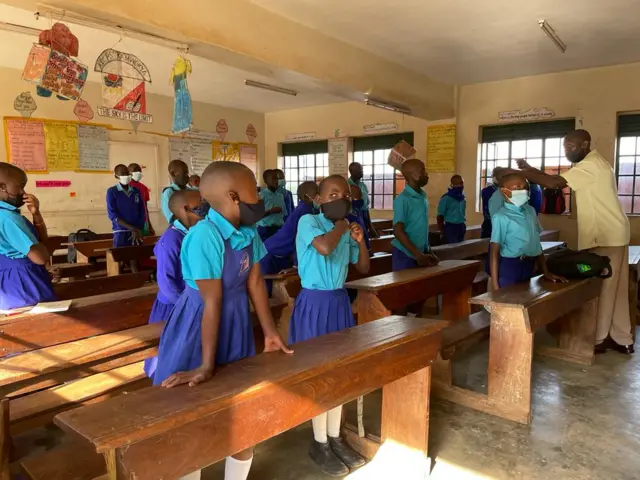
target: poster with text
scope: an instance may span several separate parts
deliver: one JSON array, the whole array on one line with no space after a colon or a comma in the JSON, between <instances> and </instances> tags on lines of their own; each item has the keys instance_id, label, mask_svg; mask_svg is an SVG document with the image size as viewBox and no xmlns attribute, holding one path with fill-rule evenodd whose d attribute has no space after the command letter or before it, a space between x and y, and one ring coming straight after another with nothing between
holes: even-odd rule
<instances>
[{"instance_id":1,"label":"poster with text","mask_svg":"<svg viewBox=\"0 0 640 480\"><path fill-rule=\"evenodd\" d=\"M450 173L455 171L455 156L456 128L456 124L446 124L442 125L435 125L427 127L427 171L430 173L434 172L439 173Z\"/></svg>"},{"instance_id":2,"label":"poster with text","mask_svg":"<svg viewBox=\"0 0 640 480\"><path fill-rule=\"evenodd\" d=\"M17 166L28 173L47 173L47 167L44 128L42 122L13 119L5 119L5 137L7 141L8 162Z\"/></svg>"},{"instance_id":3,"label":"poster with text","mask_svg":"<svg viewBox=\"0 0 640 480\"><path fill-rule=\"evenodd\" d=\"M73 171L78 169L79 165L79 156L78 135L77 128L75 124L59 122L45 122L44 125L46 158L49 171Z\"/></svg>"}]
</instances>

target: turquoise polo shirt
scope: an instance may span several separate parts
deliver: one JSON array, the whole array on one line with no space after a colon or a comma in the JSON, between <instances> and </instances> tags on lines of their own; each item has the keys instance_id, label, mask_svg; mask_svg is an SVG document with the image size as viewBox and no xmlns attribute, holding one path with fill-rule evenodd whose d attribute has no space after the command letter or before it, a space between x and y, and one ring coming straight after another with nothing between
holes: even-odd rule
<instances>
[{"instance_id":1,"label":"turquoise polo shirt","mask_svg":"<svg viewBox=\"0 0 640 480\"><path fill-rule=\"evenodd\" d=\"M169 200L175 191L182 190L179 186L173 183L166 187L163 191L161 195L161 209L164 216L169 223L172 215L172 214L169 208ZM187 190L199 190L198 187L194 187L188 184L185 188Z\"/></svg>"},{"instance_id":2,"label":"turquoise polo shirt","mask_svg":"<svg viewBox=\"0 0 640 480\"><path fill-rule=\"evenodd\" d=\"M429 250L428 200L425 192L421 189L418 191L407 185L399 196L395 198L393 204L393 226L397 223L403 223L406 234L419 251L426 252ZM397 239L393 239L392 245L400 250L413 259L413 256Z\"/></svg>"},{"instance_id":3,"label":"turquoise polo shirt","mask_svg":"<svg viewBox=\"0 0 640 480\"><path fill-rule=\"evenodd\" d=\"M314 239L329 232L335 228L335 224L322 214L314 215L308 214L301 217L298 223L298 229L296 237L296 250L298 261L298 271L303 289L330 290L342 289L346 280L349 263L357 263L359 256L359 248L357 243L351 238L349 230L343 235L335 249L327 256L321 255L312 244Z\"/></svg>"},{"instance_id":4,"label":"turquoise polo shirt","mask_svg":"<svg viewBox=\"0 0 640 480\"><path fill-rule=\"evenodd\" d=\"M369 210L369 194L368 189L365 183L361 180L357 183L353 181L351 177L349 177L348 181L351 185L355 185L359 187L361 191L362 195L362 198L364 202L362 209L363 210Z\"/></svg>"},{"instance_id":5,"label":"turquoise polo shirt","mask_svg":"<svg viewBox=\"0 0 640 480\"><path fill-rule=\"evenodd\" d=\"M505 199L499 188L492 194L489 200L488 204L488 208L491 219L505 204Z\"/></svg>"},{"instance_id":6,"label":"turquoise polo shirt","mask_svg":"<svg viewBox=\"0 0 640 480\"><path fill-rule=\"evenodd\" d=\"M492 228L491 243L496 243L500 245L500 252L502 257L511 258L516 258L524 256L533 257L540 255L542 251L540 236L542 230L534 208L527 204L521 207L518 207L511 203L505 202L503 207L492 216Z\"/></svg>"},{"instance_id":7,"label":"turquoise polo shirt","mask_svg":"<svg viewBox=\"0 0 640 480\"><path fill-rule=\"evenodd\" d=\"M8 203L0 200L0 254L12 259L26 258L32 246L39 243L28 224L28 222L25 217L21 215L20 210Z\"/></svg>"},{"instance_id":8,"label":"turquoise polo shirt","mask_svg":"<svg viewBox=\"0 0 640 480\"><path fill-rule=\"evenodd\" d=\"M283 194L277 190L274 192L267 188L262 188L259 194L259 197L264 200L265 208L265 212L276 206L282 209L281 213L275 213L267 216L260 220L256 225L266 227L274 226L278 227L284 225L284 212L286 212L286 206Z\"/></svg>"},{"instance_id":9,"label":"turquoise polo shirt","mask_svg":"<svg viewBox=\"0 0 640 480\"><path fill-rule=\"evenodd\" d=\"M466 199L459 201L445 194L439 202L438 207L437 216L444 216L444 222L451 224L464 224L466 220L465 216L466 212Z\"/></svg>"},{"instance_id":10,"label":"turquoise polo shirt","mask_svg":"<svg viewBox=\"0 0 640 480\"><path fill-rule=\"evenodd\" d=\"M211 208L205 218L189 229L181 247L181 261L183 277L187 285L197 290L196 280L221 279L224 265L225 240L228 240L232 250L240 250L252 244L253 248L251 266L261 260L267 253L263 243L254 226L241 226L237 229L220 214Z\"/></svg>"}]
</instances>

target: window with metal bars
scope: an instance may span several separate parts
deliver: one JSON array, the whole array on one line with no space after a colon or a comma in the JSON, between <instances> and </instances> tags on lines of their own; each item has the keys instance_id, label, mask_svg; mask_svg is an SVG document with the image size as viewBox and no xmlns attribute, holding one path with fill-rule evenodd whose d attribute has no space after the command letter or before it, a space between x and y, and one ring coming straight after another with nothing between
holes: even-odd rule
<instances>
[{"instance_id":1,"label":"window with metal bars","mask_svg":"<svg viewBox=\"0 0 640 480\"><path fill-rule=\"evenodd\" d=\"M353 138L353 161L363 165L363 180L369 191L370 209L393 209L393 199L404 190L405 180L401 173L387 164L387 159L392 148L402 139L413 146L414 142L414 132L396 134L360 137Z\"/></svg>"},{"instance_id":2,"label":"window with metal bars","mask_svg":"<svg viewBox=\"0 0 640 480\"><path fill-rule=\"evenodd\" d=\"M562 142L565 135L575 129L575 119L503 125L482 127L481 145L479 159L479 175L478 204L480 204L481 190L491 182L494 168L499 167L517 168L516 159L525 159L531 166L551 175L558 175L566 171L571 167L571 163L565 158ZM567 213L571 208L571 191L568 187L563 190L566 198Z\"/></svg>"},{"instance_id":3,"label":"window with metal bars","mask_svg":"<svg viewBox=\"0 0 640 480\"><path fill-rule=\"evenodd\" d=\"M287 189L291 191L293 195L294 205L298 203L297 191L300 184L306 181L314 181L318 182L329 175L328 162L328 143L325 139L324 141L318 141L286 144L282 144L283 165L283 169L287 183Z\"/></svg>"},{"instance_id":4,"label":"window with metal bars","mask_svg":"<svg viewBox=\"0 0 640 480\"><path fill-rule=\"evenodd\" d=\"M640 215L640 114L627 114L618 116L618 134L616 154L616 173L619 199L622 205L624 212L629 215Z\"/></svg>"}]
</instances>

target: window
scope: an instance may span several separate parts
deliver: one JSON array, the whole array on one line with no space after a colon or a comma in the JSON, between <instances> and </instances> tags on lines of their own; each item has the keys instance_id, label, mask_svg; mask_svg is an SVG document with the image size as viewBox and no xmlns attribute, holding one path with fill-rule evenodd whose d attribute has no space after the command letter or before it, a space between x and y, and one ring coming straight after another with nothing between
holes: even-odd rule
<instances>
[{"instance_id":1,"label":"window","mask_svg":"<svg viewBox=\"0 0 640 480\"><path fill-rule=\"evenodd\" d=\"M618 139L616 155L616 170L619 199L626 214L635 215L640 215L640 168L639 164L640 156L640 115L636 114L632 115L621 115L618 119Z\"/></svg>"},{"instance_id":2,"label":"window","mask_svg":"<svg viewBox=\"0 0 640 480\"><path fill-rule=\"evenodd\" d=\"M414 142L413 132L389 135L359 137L353 138L353 161L363 164L363 180L369 191L370 208L377 209L393 209L393 198L404 190L405 182L404 177L397 171L387 164L387 159L392 148L403 139L412 146Z\"/></svg>"},{"instance_id":3,"label":"window","mask_svg":"<svg viewBox=\"0 0 640 480\"><path fill-rule=\"evenodd\" d=\"M314 181L318 182L329 175L328 170L328 142L326 141L320 141L286 144L282 144L282 153L284 158L283 169L287 183L287 189L291 191L293 195L294 205L298 203L297 190L300 184L306 181Z\"/></svg>"},{"instance_id":4,"label":"window","mask_svg":"<svg viewBox=\"0 0 640 480\"><path fill-rule=\"evenodd\" d=\"M575 129L575 119L552 121L482 127L482 140L480 154L480 172L478 196L479 202L481 189L491 182L494 167L506 167L517 168L516 159L524 158L532 167L537 168L551 175L557 175L568 170L572 164L565 158L562 142L565 135ZM570 208L571 192L568 186L564 191L566 200L567 212Z\"/></svg>"}]
</instances>

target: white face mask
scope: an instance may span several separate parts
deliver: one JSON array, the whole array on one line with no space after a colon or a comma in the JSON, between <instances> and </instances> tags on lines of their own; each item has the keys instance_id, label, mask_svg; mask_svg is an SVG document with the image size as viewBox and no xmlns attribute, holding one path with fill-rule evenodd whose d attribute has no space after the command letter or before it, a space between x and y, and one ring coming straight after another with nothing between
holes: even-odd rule
<instances>
[{"instance_id":1,"label":"white face mask","mask_svg":"<svg viewBox=\"0 0 640 480\"><path fill-rule=\"evenodd\" d=\"M134 181L139 182L142 178L143 175L142 172L133 172L131 176Z\"/></svg>"},{"instance_id":2,"label":"white face mask","mask_svg":"<svg viewBox=\"0 0 640 480\"><path fill-rule=\"evenodd\" d=\"M511 190L511 197L510 199L513 204L519 207L523 206L525 204L529 201L529 190Z\"/></svg>"},{"instance_id":3,"label":"white face mask","mask_svg":"<svg viewBox=\"0 0 640 480\"><path fill-rule=\"evenodd\" d=\"M119 182L123 185L127 185L129 184L131 180L131 176L129 175L125 176L119 176Z\"/></svg>"}]
</instances>

